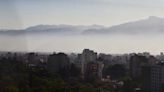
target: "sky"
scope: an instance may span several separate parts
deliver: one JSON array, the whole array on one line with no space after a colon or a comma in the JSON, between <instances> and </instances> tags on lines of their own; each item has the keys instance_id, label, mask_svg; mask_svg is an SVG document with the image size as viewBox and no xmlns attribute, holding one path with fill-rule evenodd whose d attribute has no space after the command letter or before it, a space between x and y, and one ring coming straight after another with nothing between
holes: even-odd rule
<instances>
[{"instance_id":1,"label":"sky","mask_svg":"<svg viewBox=\"0 0 164 92\"><path fill-rule=\"evenodd\" d=\"M58 24L80 25L93 25L95 24L99 25L110 26L130 21L142 19L152 16L164 17L164 11L163 13L164 5L163 7L164 1L164 0L0 0L0 29L19 29L40 24L51 24L49 25Z\"/></svg>"},{"instance_id":2,"label":"sky","mask_svg":"<svg viewBox=\"0 0 164 92\"><path fill-rule=\"evenodd\" d=\"M56 25L60 24L77 25L102 25L107 27L131 21L134 21L147 18L150 16L164 17L164 11L163 13L164 5L164 0L0 0L0 29L23 29L32 26L43 24ZM99 52L114 53L123 53L138 52L142 52L147 51L156 54L164 50L164 45L161 39L164 39L163 35L159 36L160 35L154 36L155 35L148 36L144 35L140 37L141 36L136 36L126 35L118 36L112 35L114 36L100 37L76 37L72 36L68 37L63 37L59 36L57 37L53 35L41 35L32 35L10 36L0 35L0 51L47 51L54 52L52 51L73 52L81 52L85 48L92 49Z\"/></svg>"}]
</instances>

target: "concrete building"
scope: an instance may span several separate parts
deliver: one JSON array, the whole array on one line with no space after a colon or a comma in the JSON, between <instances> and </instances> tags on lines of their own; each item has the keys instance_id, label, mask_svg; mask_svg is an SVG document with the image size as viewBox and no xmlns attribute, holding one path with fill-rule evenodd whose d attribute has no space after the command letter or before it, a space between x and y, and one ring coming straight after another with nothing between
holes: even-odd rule
<instances>
[{"instance_id":1,"label":"concrete building","mask_svg":"<svg viewBox=\"0 0 164 92\"><path fill-rule=\"evenodd\" d=\"M148 63L148 59L144 56L139 55L135 54L136 55L131 56L130 61L130 74L133 79L137 79L141 77L141 72L142 66Z\"/></svg>"},{"instance_id":2,"label":"concrete building","mask_svg":"<svg viewBox=\"0 0 164 92\"><path fill-rule=\"evenodd\" d=\"M95 77L96 78L97 78L101 79L102 77L102 71L104 66L103 62L99 61L98 61L97 57L97 53L92 50L86 49L85 48L81 54L78 54L77 59L78 59L76 63L76 65L80 66L78 65L82 66L80 67L81 69L82 78L87 79L91 79Z\"/></svg>"},{"instance_id":3,"label":"concrete building","mask_svg":"<svg viewBox=\"0 0 164 92\"><path fill-rule=\"evenodd\" d=\"M82 59L78 61L82 61L81 62L81 72L83 76L86 71L87 65L87 64L91 62L96 62L97 57L97 53L92 50L86 49L85 48L80 56L80 59Z\"/></svg>"},{"instance_id":4,"label":"concrete building","mask_svg":"<svg viewBox=\"0 0 164 92\"><path fill-rule=\"evenodd\" d=\"M59 53L57 54L53 54L48 57L47 66L48 71L52 73L64 72L65 70L65 72L69 70L70 63L69 59L67 55L63 53Z\"/></svg>"},{"instance_id":5,"label":"concrete building","mask_svg":"<svg viewBox=\"0 0 164 92\"><path fill-rule=\"evenodd\" d=\"M102 79L102 75L103 65L104 67L103 63L97 62L90 62L86 64L86 66L85 70L86 70L84 74L84 78L87 80L91 80L96 78L97 79Z\"/></svg>"},{"instance_id":6,"label":"concrete building","mask_svg":"<svg viewBox=\"0 0 164 92\"><path fill-rule=\"evenodd\" d=\"M137 79L141 77L141 72L142 66L149 65L156 65L158 61L155 57L151 55L148 57L144 55L136 54L132 56L131 55L130 62L130 74L133 79Z\"/></svg>"},{"instance_id":7,"label":"concrete building","mask_svg":"<svg viewBox=\"0 0 164 92\"><path fill-rule=\"evenodd\" d=\"M164 65L146 65L148 66L143 66L142 69L142 74L143 76L142 75L143 79L143 91L146 92L164 92Z\"/></svg>"}]
</instances>

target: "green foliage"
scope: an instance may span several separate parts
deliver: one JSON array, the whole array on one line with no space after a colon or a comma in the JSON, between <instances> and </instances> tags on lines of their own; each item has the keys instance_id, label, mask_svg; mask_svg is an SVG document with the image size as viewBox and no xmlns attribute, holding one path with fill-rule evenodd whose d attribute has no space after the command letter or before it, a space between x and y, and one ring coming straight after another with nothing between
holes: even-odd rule
<instances>
[{"instance_id":1,"label":"green foliage","mask_svg":"<svg viewBox=\"0 0 164 92\"><path fill-rule=\"evenodd\" d=\"M4 88L3 92L20 92L18 87L14 86L7 86L9 87Z\"/></svg>"},{"instance_id":2,"label":"green foliage","mask_svg":"<svg viewBox=\"0 0 164 92\"><path fill-rule=\"evenodd\" d=\"M112 90L112 86L107 83L103 83L100 81L96 80L96 78L90 81L85 81L81 80L80 73L80 71L75 65L71 64L70 69L71 70L66 70L70 72L71 72L70 75L64 77L60 77L62 76L61 74L63 73L51 73L44 67L37 66L33 67L30 66L26 63L24 63L21 61L16 60L12 59L3 59L1 60L0 61L0 92L113 92ZM66 71L62 71L65 72L67 72Z\"/></svg>"},{"instance_id":3,"label":"green foliage","mask_svg":"<svg viewBox=\"0 0 164 92\"><path fill-rule=\"evenodd\" d=\"M124 65L118 64L114 64L116 65L111 65L106 68L104 68L103 73L103 75L108 76L106 75L111 75L109 76L113 79L119 79L125 76L126 76L127 71Z\"/></svg>"}]
</instances>

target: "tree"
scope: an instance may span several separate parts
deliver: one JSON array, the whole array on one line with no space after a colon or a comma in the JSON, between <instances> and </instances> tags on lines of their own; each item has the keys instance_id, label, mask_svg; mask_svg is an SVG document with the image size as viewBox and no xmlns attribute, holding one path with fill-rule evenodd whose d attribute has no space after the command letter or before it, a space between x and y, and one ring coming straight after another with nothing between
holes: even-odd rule
<instances>
[{"instance_id":1,"label":"tree","mask_svg":"<svg viewBox=\"0 0 164 92\"><path fill-rule=\"evenodd\" d=\"M104 76L111 75L109 76L113 79L118 79L124 77L126 74L126 69L124 65L118 64L113 65L109 66L103 70L103 75L106 75Z\"/></svg>"}]
</instances>

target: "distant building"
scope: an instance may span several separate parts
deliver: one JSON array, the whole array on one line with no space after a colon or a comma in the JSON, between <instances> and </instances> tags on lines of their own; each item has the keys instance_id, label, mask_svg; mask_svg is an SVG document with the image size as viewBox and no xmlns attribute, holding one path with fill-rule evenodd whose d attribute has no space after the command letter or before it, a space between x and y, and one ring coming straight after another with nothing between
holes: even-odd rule
<instances>
[{"instance_id":1,"label":"distant building","mask_svg":"<svg viewBox=\"0 0 164 92\"><path fill-rule=\"evenodd\" d=\"M75 65L80 68L82 68L82 54L77 54L77 57L75 61Z\"/></svg>"},{"instance_id":2,"label":"distant building","mask_svg":"<svg viewBox=\"0 0 164 92\"><path fill-rule=\"evenodd\" d=\"M148 59L144 56L139 55L135 54L136 55L131 56L130 61L130 74L133 79L137 79L141 77L141 72L142 66L148 63Z\"/></svg>"},{"instance_id":3,"label":"distant building","mask_svg":"<svg viewBox=\"0 0 164 92\"><path fill-rule=\"evenodd\" d=\"M86 70L84 74L84 78L87 80L94 79L92 78L101 79L102 78L102 74L103 64L102 63L94 62L90 62L86 64Z\"/></svg>"},{"instance_id":4,"label":"distant building","mask_svg":"<svg viewBox=\"0 0 164 92\"><path fill-rule=\"evenodd\" d=\"M103 75L101 74L103 74L103 70L104 66L103 62L98 62L98 78L101 79L102 79Z\"/></svg>"},{"instance_id":5,"label":"distant building","mask_svg":"<svg viewBox=\"0 0 164 92\"><path fill-rule=\"evenodd\" d=\"M91 62L95 62L97 58L97 53L92 50L86 49L84 49L82 55L82 62L85 63Z\"/></svg>"},{"instance_id":6,"label":"distant building","mask_svg":"<svg viewBox=\"0 0 164 92\"><path fill-rule=\"evenodd\" d=\"M81 61L80 59L81 63L81 72L83 76L86 71L87 65L87 63L93 62L96 62L97 57L97 53L92 50L86 49L85 48L80 56Z\"/></svg>"},{"instance_id":7,"label":"distant building","mask_svg":"<svg viewBox=\"0 0 164 92\"><path fill-rule=\"evenodd\" d=\"M105 65L106 66L113 64L112 63L112 55L108 54L100 53L98 57L98 59L102 61Z\"/></svg>"},{"instance_id":8,"label":"distant building","mask_svg":"<svg viewBox=\"0 0 164 92\"><path fill-rule=\"evenodd\" d=\"M47 62L48 55L47 54L35 53L27 53L27 60L28 64L33 66L37 66L43 63Z\"/></svg>"},{"instance_id":9,"label":"distant building","mask_svg":"<svg viewBox=\"0 0 164 92\"><path fill-rule=\"evenodd\" d=\"M53 54L48 57L47 66L48 71L52 73L64 72L65 70L65 72L69 70L69 66L70 64L69 59L67 55L63 53L59 53L57 54Z\"/></svg>"},{"instance_id":10,"label":"distant building","mask_svg":"<svg viewBox=\"0 0 164 92\"><path fill-rule=\"evenodd\" d=\"M115 55L107 54L100 53L98 57L99 60L103 62L105 66L103 67L108 67L110 65L121 64L125 65L128 70L129 68L129 63L130 55L128 54Z\"/></svg>"},{"instance_id":11,"label":"distant building","mask_svg":"<svg viewBox=\"0 0 164 92\"><path fill-rule=\"evenodd\" d=\"M144 92L164 92L164 65L146 65L148 66L144 66L142 67L143 81L143 88Z\"/></svg>"},{"instance_id":12,"label":"distant building","mask_svg":"<svg viewBox=\"0 0 164 92\"><path fill-rule=\"evenodd\" d=\"M79 59L77 61L79 62L76 62L76 65L81 66L81 68L80 66L81 70L82 78L88 79L97 78L101 79L102 77L102 71L104 66L103 62L99 61L98 61L97 57L97 53L92 50L86 49L84 49L82 53L83 54L78 54L77 58Z\"/></svg>"},{"instance_id":13,"label":"distant building","mask_svg":"<svg viewBox=\"0 0 164 92\"><path fill-rule=\"evenodd\" d=\"M159 61L164 61L164 55L162 51L159 56L158 54L156 57Z\"/></svg>"}]
</instances>

